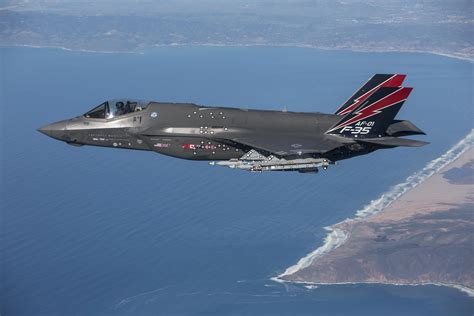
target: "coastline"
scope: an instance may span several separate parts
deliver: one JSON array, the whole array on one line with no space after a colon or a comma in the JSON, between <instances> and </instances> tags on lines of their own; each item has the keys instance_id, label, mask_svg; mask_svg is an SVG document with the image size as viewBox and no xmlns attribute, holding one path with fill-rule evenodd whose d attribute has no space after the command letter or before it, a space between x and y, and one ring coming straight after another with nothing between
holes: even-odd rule
<instances>
[{"instance_id":1,"label":"coastline","mask_svg":"<svg viewBox=\"0 0 474 316\"><path fill-rule=\"evenodd\" d=\"M359 53L404 53L429 54L466 61L474 64L474 57L467 56L450 53L434 51L427 51L415 49L381 49L377 48L371 49L336 47L328 47L305 44L234 44L200 43L188 43L186 44L172 43L170 44L157 44L146 46L141 49L126 51L97 50L81 49L75 49L61 46L49 45L17 44L0 44L0 47L9 47L42 48L58 49L66 51L75 52L106 54L144 54L146 50L155 47L238 47L271 47L294 48L304 48L331 51L347 51Z\"/></svg>"},{"instance_id":2,"label":"coastline","mask_svg":"<svg viewBox=\"0 0 474 316\"><path fill-rule=\"evenodd\" d=\"M410 176L403 182L391 188L380 196L378 199L373 200L363 208L357 211L354 218L349 218L325 228L328 232L322 245L302 258L294 265L289 267L281 274L270 279L276 282L305 284L310 285L358 284L375 284L408 285L412 286L421 285L435 285L452 287L467 293L470 297L474 297L474 289L460 284L436 282L423 282L403 283L381 282L310 282L288 279L288 277L308 267L319 259L329 254L347 242L351 235L348 229L348 224L360 223L378 215L383 214L383 211L405 194L424 182L455 161L465 153L474 148L474 128L465 137L452 147L444 154L437 158L427 163L424 168Z\"/></svg>"},{"instance_id":3,"label":"coastline","mask_svg":"<svg viewBox=\"0 0 474 316\"><path fill-rule=\"evenodd\" d=\"M134 54L138 53L141 54L140 52L128 51L113 51L99 50L75 49L60 46L48 45L33 45L29 44L5 45L0 44L0 47L9 47L14 48L18 47L23 48L49 49L56 49L71 52L95 53L102 54Z\"/></svg>"},{"instance_id":4,"label":"coastline","mask_svg":"<svg viewBox=\"0 0 474 316\"><path fill-rule=\"evenodd\" d=\"M304 286L309 289L314 289L320 286L346 285L357 285L361 284L372 285L379 285L402 286L440 286L453 288L465 293L470 297L474 298L474 289L457 284L443 283L432 282L418 283L402 283L380 282L338 282L330 283L318 282L290 281L282 280L277 277L274 277L270 279L275 282L285 284L285 283L294 284L299 284Z\"/></svg>"}]
</instances>

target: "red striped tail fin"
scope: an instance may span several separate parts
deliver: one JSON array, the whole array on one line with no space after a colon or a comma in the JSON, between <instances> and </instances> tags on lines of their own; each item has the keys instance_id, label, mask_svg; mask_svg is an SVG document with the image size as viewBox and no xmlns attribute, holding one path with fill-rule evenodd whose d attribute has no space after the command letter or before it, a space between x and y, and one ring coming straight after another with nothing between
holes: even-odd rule
<instances>
[{"instance_id":1,"label":"red striped tail fin","mask_svg":"<svg viewBox=\"0 0 474 316\"><path fill-rule=\"evenodd\" d=\"M413 88L401 87L381 87L363 102L353 109L349 114L345 115L342 119L326 132L326 134L334 134L347 137L379 137L384 136L387 129L399 111L401 107L411 92Z\"/></svg>"},{"instance_id":2,"label":"red striped tail fin","mask_svg":"<svg viewBox=\"0 0 474 316\"><path fill-rule=\"evenodd\" d=\"M397 87L401 86L406 76L407 75L401 74L375 74L340 107L335 113L337 115L345 115L351 112L363 102L366 100L381 87Z\"/></svg>"}]
</instances>

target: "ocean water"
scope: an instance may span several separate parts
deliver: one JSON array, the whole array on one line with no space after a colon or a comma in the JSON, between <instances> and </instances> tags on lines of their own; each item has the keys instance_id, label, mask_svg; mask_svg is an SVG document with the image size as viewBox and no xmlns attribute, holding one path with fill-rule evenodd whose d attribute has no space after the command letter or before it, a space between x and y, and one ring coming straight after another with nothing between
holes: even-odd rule
<instances>
[{"instance_id":1,"label":"ocean water","mask_svg":"<svg viewBox=\"0 0 474 316\"><path fill-rule=\"evenodd\" d=\"M293 48L247 47L160 47L137 54L111 54L72 52L55 49L1 48L1 219L1 314L12 315L420 315L472 315L473 299L455 289L433 286L336 285L308 289L302 285L280 284L270 280L323 243L324 227L355 215L355 211L445 152L472 129L473 63L427 54L391 53L360 53ZM409 74L405 84L415 88L398 117L411 120L429 135L421 138L433 143L419 149L401 148L377 152L340 163L319 174L275 173L254 174L161 156L154 153L91 147L76 148L53 140L37 132L36 128L51 122L82 114L106 99L121 97L255 108L332 112L352 93L375 72L396 72Z\"/></svg>"}]
</instances>

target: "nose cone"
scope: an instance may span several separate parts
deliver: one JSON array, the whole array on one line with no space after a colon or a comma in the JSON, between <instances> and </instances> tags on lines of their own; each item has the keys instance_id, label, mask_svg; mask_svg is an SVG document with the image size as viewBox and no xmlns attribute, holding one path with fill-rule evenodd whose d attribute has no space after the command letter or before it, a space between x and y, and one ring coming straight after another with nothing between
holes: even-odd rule
<instances>
[{"instance_id":1,"label":"nose cone","mask_svg":"<svg viewBox=\"0 0 474 316\"><path fill-rule=\"evenodd\" d=\"M59 122L53 123L49 125L47 125L38 129L38 131L48 136L58 140L64 140L67 128L67 121L61 121Z\"/></svg>"}]
</instances>

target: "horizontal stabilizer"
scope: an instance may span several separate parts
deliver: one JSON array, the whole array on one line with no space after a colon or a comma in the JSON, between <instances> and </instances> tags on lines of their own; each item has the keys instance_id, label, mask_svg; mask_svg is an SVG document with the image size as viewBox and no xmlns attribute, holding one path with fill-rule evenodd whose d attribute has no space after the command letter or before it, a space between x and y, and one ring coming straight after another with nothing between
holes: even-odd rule
<instances>
[{"instance_id":1,"label":"horizontal stabilizer","mask_svg":"<svg viewBox=\"0 0 474 316\"><path fill-rule=\"evenodd\" d=\"M414 147L420 147L429 144L429 142L420 141L416 140L399 138L395 137L382 137L378 138L371 138L357 139L358 142L368 143L380 145L384 146L388 146L392 147L393 146Z\"/></svg>"},{"instance_id":2,"label":"horizontal stabilizer","mask_svg":"<svg viewBox=\"0 0 474 316\"><path fill-rule=\"evenodd\" d=\"M407 120L394 120L389 126L386 132L387 135L390 136L397 137L401 136L418 135L426 135L425 133L411 122Z\"/></svg>"}]
</instances>

